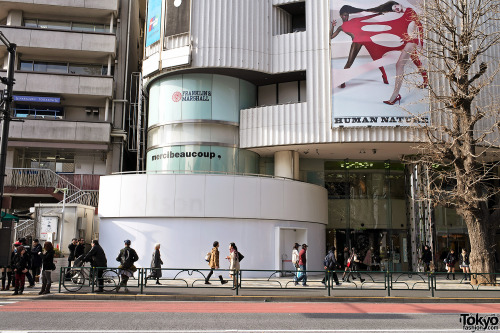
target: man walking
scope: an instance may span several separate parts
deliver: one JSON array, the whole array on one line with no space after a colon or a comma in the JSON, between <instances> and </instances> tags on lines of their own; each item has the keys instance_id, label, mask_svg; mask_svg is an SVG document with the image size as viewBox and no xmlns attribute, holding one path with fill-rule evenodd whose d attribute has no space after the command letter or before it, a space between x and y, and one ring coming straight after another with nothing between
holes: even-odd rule
<instances>
[{"instance_id":1,"label":"man walking","mask_svg":"<svg viewBox=\"0 0 500 333\"><path fill-rule=\"evenodd\" d=\"M121 263L118 272L121 276L121 280L120 284L115 291L119 292L120 288L123 287L125 292L128 292L127 283L129 279L137 269L134 264L139 258L135 250L130 247L131 241L128 239L124 241L125 247L121 249L119 254L116 259L118 261Z\"/></svg>"},{"instance_id":2,"label":"man walking","mask_svg":"<svg viewBox=\"0 0 500 333\"><path fill-rule=\"evenodd\" d=\"M205 284L211 284L209 281L214 271L214 269L219 269L219 252L218 250L219 244L218 240L213 242L213 247L211 251L209 262L209 266L211 269L205 280ZM224 280L223 279L222 275L218 275L221 282L221 284L225 284L229 282Z\"/></svg>"},{"instance_id":3,"label":"man walking","mask_svg":"<svg viewBox=\"0 0 500 333\"><path fill-rule=\"evenodd\" d=\"M307 244L302 244L302 248L300 252L299 253L299 270L298 275L300 275L297 279L294 284L297 285L299 281L302 281L302 286L306 287L307 285L306 263L307 259L306 258Z\"/></svg>"},{"instance_id":4,"label":"man walking","mask_svg":"<svg viewBox=\"0 0 500 333\"><path fill-rule=\"evenodd\" d=\"M65 276L66 280L69 280L71 276L70 275L71 268L73 263L75 259L75 250L77 246L77 239L75 238L73 238L71 242L68 246L69 253L68 260L67 271Z\"/></svg>"},{"instance_id":5,"label":"man walking","mask_svg":"<svg viewBox=\"0 0 500 333\"><path fill-rule=\"evenodd\" d=\"M84 260L86 262L90 261L93 268L96 268L96 272L98 281L98 288L97 292L104 292L102 275L105 267L107 267L107 259L103 249L99 244L99 240L92 240L92 247L90 251L85 255Z\"/></svg>"},{"instance_id":6,"label":"man walking","mask_svg":"<svg viewBox=\"0 0 500 333\"><path fill-rule=\"evenodd\" d=\"M336 247L332 246L329 251L324 260L324 269L329 271L329 272L333 278L334 281L337 286L340 285L337 274L336 274L335 270L339 265L336 260L334 252L335 252L335 248ZM326 284L325 276L322 281L323 284Z\"/></svg>"}]
</instances>

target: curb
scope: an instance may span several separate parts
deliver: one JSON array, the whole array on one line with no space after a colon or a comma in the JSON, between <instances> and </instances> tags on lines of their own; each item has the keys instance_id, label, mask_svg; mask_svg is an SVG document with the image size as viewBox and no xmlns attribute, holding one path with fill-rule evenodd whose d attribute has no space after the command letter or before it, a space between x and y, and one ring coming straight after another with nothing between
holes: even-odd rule
<instances>
[{"instance_id":1,"label":"curb","mask_svg":"<svg viewBox=\"0 0 500 333\"><path fill-rule=\"evenodd\" d=\"M18 297L24 299L51 300L78 300L85 301L89 300L96 301L101 301L105 300L112 301L124 300L135 301L156 301L179 302L320 302L343 303L500 303L500 297L477 298L455 297L382 297L375 296L371 297L359 296L361 297L329 296L236 296L220 296L198 295L158 295L136 294L92 294L67 294L33 295L23 295ZM17 296L9 296L11 300Z\"/></svg>"}]
</instances>

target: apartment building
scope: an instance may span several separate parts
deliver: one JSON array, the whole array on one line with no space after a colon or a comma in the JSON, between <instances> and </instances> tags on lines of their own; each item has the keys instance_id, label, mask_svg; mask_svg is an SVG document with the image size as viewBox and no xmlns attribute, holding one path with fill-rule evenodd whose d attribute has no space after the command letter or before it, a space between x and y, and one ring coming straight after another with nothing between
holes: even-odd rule
<instances>
[{"instance_id":1,"label":"apartment building","mask_svg":"<svg viewBox=\"0 0 500 333\"><path fill-rule=\"evenodd\" d=\"M56 203L65 199L67 203L79 203L97 207L100 176L116 172L128 170L128 159L135 168L135 155L128 143L128 114L131 108L130 87L135 84L130 75L139 70L142 45L142 23L144 19L145 1L111 0L60 1L18 0L1 0L0 5L0 29L10 42L17 44L17 50L14 93L8 147L4 208L15 213L25 213L36 203ZM0 44L0 69L4 74L7 67L7 53L4 46ZM66 199L63 191L55 192L56 188L66 189Z\"/></svg>"}]
</instances>

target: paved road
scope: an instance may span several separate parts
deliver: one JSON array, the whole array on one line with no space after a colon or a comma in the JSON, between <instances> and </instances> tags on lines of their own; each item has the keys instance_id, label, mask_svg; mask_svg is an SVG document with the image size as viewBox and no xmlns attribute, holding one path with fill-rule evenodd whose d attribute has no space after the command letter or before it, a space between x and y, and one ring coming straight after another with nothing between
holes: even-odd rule
<instances>
[{"instance_id":1,"label":"paved road","mask_svg":"<svg viewBox=\"0 0 500 333\"><path fill-rule=\"evenodd\" d=\"M500 313L500 304L435 304L351 303L270 303L236 302L166 302L144 301L69 301L21 299L1 299L0 304L0 332L166 332L326 332L344 331L349 332L403 332L464 331L460 319L460 313Z\"/></svg>"}]
</instances>

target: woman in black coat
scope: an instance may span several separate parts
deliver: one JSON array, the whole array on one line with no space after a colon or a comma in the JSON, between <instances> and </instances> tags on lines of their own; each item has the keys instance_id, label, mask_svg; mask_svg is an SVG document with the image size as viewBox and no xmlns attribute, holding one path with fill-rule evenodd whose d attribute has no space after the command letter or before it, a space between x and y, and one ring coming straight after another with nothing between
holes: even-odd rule
<instances>
[{"instance_id":1,"label":"woman in black coat","mask_svg":"<svg viewBox=\"0 0 500 333\"><path fill-rule=\"evenodd\" d=\"M464 249L463 247L462 252L459 256L460 269L461 268L462 268L464 275L464 279L466 282L469 278L470 281L470 265L469 254L465 248Z\"/></svg>"},{"instance_id":2,"label":"woman in black coat","mask_svg":"<svg viewBox=\"0 0 500 333\"><path fill-rule=\"evenodd\" d=\"M159 279L162 277L161 265L163 265L163 261L161 259L160 248L160 244L158 243L156 244L155 245L155 249L152 256L151 265L152 271L151 269L151 274L148 278L156 278L156 284L160 285Z\"/></svg>"},{"instance_id":3,"label":"woman in black coat","mask_svg":"<svg viewBox=\"0 0 500 333\"><path fill-rule=\"evenodd\" d=\"M39 295L45 294L49 294L51 286L52 281L51 276L53 270L55 270L54 257L55 252L53 246L51 242L44 242L44 252L42 256L42 287Z\"/></svg>"},{"instance_id":4,"label":"woman in black coat","mask_svg":"<svg viewBox=\"0 0 500 333\"><path fill-rule=\"evenodd\" d=\"M42 247L39 242L38 239L34 239L36 240L33 240L33 245L31 249L31 269L33 278L40 275L40 269L42 265L42 257L38 254L42 252Z\"/></svg>"},{"instance_id":5,"label":"woman in black coat","mask_svg":"<svg viewBox=\"0 0 500 333\"><path fill-rule=\"evenodd\" d=\"M25 277L28 270L28 262L26 254L26 249L21 245L17 247L15 256L14 256L12 265L15 276L15 290L13 295L20 295L24 292Z\"/></svg>"},{"instance_id":6,"label":"woman in black coat","mask_svg":"<svg viewBox=\"0 0 500 333\"><path fill-rule=\"evenodd\" d=\"M449 280L449 275L451 271L452 273L453 280L455 280L455 265L457 261L457 257L453 249L450 249L450 251L446 258L446 265L448 274L447 275L446 279Z\"/></svg>"}]
</instances>

